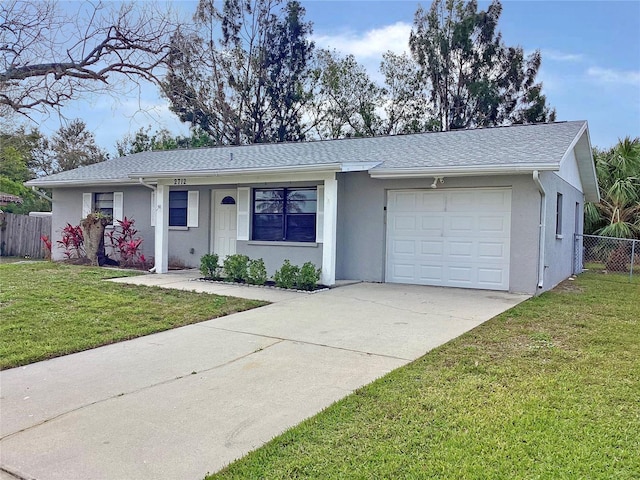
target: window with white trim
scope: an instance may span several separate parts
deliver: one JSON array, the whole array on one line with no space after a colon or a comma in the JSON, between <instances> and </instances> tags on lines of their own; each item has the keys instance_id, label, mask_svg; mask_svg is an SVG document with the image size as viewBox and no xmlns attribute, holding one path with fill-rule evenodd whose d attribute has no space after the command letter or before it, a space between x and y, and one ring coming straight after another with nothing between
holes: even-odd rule
<instances>
[{"instance_id":1,"label":"window with white trim","mask_svg":"<svg viewBox=\"0 0 640 480\"><path fill-rule=\"evenodd\" d=\"M109 218L109 224L113 224L114 204L114 192L106 192L104 193L93 193L93 210L100 213Z\"/></svg>"},{"instance_id":2,"label":"window with white trim","mask_svg":"<svg viewBox=\"0 0 640 480\"><path fill-rule=\"evenodd\" d=\"M252 240L269 241L316 242L317 189L315 187L307 188L295 187L297 188L262 188L253 190L252 215Z\"/></svg>"},{"instance_id":3,"label":"window with white trim","mask_svg":"<svg viewBox=\"0 0 640 480\"><path fill-rule=\"evenodd\" d=\"M169 227L198 227L199 205L199 191L195 190L193 191L171 190L169 193Z\"/></svg>"},{"instance_id":4,"label":"window with white trim","mask_svg":"<svg viewBox=\"0 0 640 480\"><path fill-rule=\"evenodd\" d=\"M169 226L178 226L185 227L187 226L188 206L188 191L169 191Z\"/></svg>"}]
</instances>

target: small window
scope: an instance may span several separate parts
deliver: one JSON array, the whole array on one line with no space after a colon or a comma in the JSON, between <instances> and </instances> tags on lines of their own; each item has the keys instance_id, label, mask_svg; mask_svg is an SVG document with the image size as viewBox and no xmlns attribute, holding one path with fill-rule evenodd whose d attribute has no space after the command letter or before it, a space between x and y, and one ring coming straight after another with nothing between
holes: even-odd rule
<instances>
[{"instance_id":1,"label":"small window","mask_svg":"<svg viewBox=\"0 0 640 480\"><path fill-rule=\"evenodd\" d=\"M562 228L563 206L563 194L557 193L556 217L556 235L562 235Z\"/></svg>"},{"instance_id":2,"label":"small window","mask_svg":"<svg viewBox=\"0 0 640 480\"><path fill-rule=\"evenodd\" d=\"M114 208L114 195L113 191L108 193L94 193L94 197L93 202L94 206L93 211L101 213L109 218L109 224L113 224Z\"/></svg>"},{"instance_id":3,"label":"small window","mask_svg":"<svg viewBox=\"0 0 640 480\"><path fill-rule=\"evenodd\" d=\"M304 242L315 242L316 234L317 189L313 188L283 188L281 189L255 189L253 205L253 231L252 240Z\"/></svg>"},{"instance_id":4,"label":"small window","mask_svg":"<svg viewBox=\"0 0 640 480\"><path fill-rule=\"evenodd\" d=\"M188 202L188 191L169 191L169 226L187 227Z\"/></svg>"},{"instance_id":5,"label":"small window","mask_svg":"<svg viewBox=\"0 0 640 480\"><path fill-rule=\"evenodd\" d=\"M226 196L222 199L221 204L224 205L235 205L236 203L235 199L233 197L229 196Z\"/></svg>"}]
</instances>

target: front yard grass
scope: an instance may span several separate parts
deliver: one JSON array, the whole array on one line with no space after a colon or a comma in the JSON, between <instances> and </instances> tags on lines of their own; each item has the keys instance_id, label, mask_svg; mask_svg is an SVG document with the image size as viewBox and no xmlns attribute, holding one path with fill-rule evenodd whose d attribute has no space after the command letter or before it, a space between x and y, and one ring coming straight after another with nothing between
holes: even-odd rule
<instances>
[{"instance_id":1,"label":"front yard grass","mask_svg":"<svg viewBox=\"0 0 640 480\"><path fill-rule=\"evenodd\" d=\"M531 479L581 478L598 479L639 479L640 473L640 281L612 283L602 281L602 275L592 273L517 306L468 333L359 390L208 479L354 478Z\"/></svg>"},{"instance_id":2,"label":"front yard grass","mask_svg":"<svg viewBox=\"0 0 640 480\"><path fill-rule=\"evenodd\" d=\"M236 298L151 287L116 284L103 279L134 275L138 273L109 269L66 265L47 262L0 264L0 370L149 334L257 307L266 303Z\"/></svg>"}]
</instances>

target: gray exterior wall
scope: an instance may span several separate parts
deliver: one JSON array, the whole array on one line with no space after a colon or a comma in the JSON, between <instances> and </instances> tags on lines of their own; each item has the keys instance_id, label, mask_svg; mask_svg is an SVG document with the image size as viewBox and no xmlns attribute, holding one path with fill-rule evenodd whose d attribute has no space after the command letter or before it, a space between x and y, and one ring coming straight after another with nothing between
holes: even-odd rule
<instances>
[{"instance_id":1,"label":"gray exterior wall","mask_svg":"<svg viewBox=\"0 0 640 480\"><path fill-rule=\"evenodd\" d=\"M418 188L430 188L433 178L385 180L372 179L366 172L338 173L338 210L336 279L361 279L366 281L383 282L385 278L385 250L386 234L385 211L387 190ZM540 203L540 194L531 176L527 175L514 176L468 177L445 178L445 183L437 188L512 187L511 243L510 258L510 291L534 294L537 285Z\"/></svg>"},{"instance_id":2,"label":"gray exterior wall","mask_svg":"<svg viewBox=\"0 0 640 480\"><path fill-rule=\"evenodd\" d=\"M103 187L68 188L58 188L53 190L52 234L53 238L52 259L57 260L64 259L63 250L56 247L56 241L61 239L61 232L67 223L78 225L82 219L82 193L110 192L114 191L123 192L123 215L130 219L135 219L135 227L138 231L137 236L143 239L142 252L152 262L154 255L155 228L151 226L151 189L140 186L105 186ZM199 207L199 223L197 228L169 228L169 263L191 267L198 267L203 254L208 253L209 243L210 191L208 187L199 188L190 186L188 190L200 190ZM194 248L194 254L190 253L190 248ZM185 190L184 186L175 190Z\"/></svg>"},{"instance_id":3,"label":"gray exterior wall","mask_svg":"<svg viewBox=\"0 0 640 480\"><path fill-rule=\"evenodd\" d=\"M152 258L154 254L154 228L150 226L151 206L151 190L145 187L131 186L106 186L102 187L68 188L59 188L53 189L52 196L53 200L52 217L52 235L53 239L52 256L53 260L62 260L64 257L62 249L57 248L56 241L61 239L61 232L67 223L78 225L82 219L82 193L109 192L115 191L123 192L123 214L128 218L135 220L135 227L138 231L138 236L144 239L142 246L142 251L147 258Z\"/></svg>"},{"instance_id":4,"label":"gray exterior wall","mask_svg":"<svg viewBox=\"0 0 640 480\"><path fill-rule=\"evenodd\" d=\"M545 253L543 291L549 290L568 277L573 274L574 248L574 233L583 234L583 218L584 196L581 192L553 172L542 172L541 181L546 191L547 198L546 207L547 226L545 234ZM561 235L556 235L556 210L558 193L563 194L562 222Z\"/></svg>"}]
</instances>

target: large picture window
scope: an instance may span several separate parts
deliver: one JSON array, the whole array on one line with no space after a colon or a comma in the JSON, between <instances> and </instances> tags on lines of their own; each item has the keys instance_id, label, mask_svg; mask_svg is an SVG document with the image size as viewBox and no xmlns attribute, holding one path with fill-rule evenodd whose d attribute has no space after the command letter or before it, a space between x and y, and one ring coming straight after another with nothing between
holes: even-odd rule
<instances>
[{"instance_id":1,"label":"large picture window","mask_svg":"<svg viewBox=\"0 0 640 480\"><path fill-rule=\"evenodd\" d=\"M316 234L317 188L281 188L279 189L255 189L253 201L253 225L252 240L304 242L315 242Z\"/></svg>"},{"instance_id":2,"label":"large picture window","mask_svg":"<svg viewBox=\"0 0 640 480\"><path fill-rule=\"evenodd\" d=\"M169 226L187 227L188 203L188 191L169 191Z\"/></svg>"}]
</instances>

